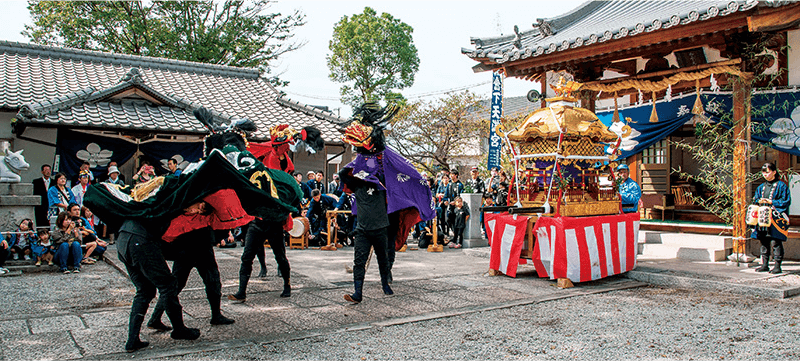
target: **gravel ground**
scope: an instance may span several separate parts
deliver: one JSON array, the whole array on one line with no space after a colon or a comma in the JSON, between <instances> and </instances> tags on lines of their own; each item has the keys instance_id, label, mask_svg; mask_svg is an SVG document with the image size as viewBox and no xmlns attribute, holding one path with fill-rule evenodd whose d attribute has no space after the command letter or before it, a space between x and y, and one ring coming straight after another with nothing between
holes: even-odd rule
<instances>
[{"instance_id":1,"label":"gravel ground","mask_svg":"<svg viewBox=\"0 0 800 361\"><path fill-rule=\"evenodd\" d=\"M92 265L84 265L79 274L63 274L59 272L48 272L32 273L14 277L0 277L0 304L5 306L0 319L10 319L32 315L55 315L100 308L123 306L130 306L134 293L130 281L120 276L117 270L102 262Z\"/></svg>"},{"instance_id":2,"label":"gravel ground","mask_svg":"<svg viewBox=\"0 0 800 361\"><path fill-rule=\"evenodd\" d=\"M210 352L194 353L166 359L173 360L245 360L278 359L304 360L449 359L520 359L531 360L595 359L616 360L629 359L666 360L800 360L800 299L777 300L752 298L704 292L645 287L641 288L558 300L449 318L357 331L335 333L298 340L255 345Z\"/></svg>"}]
</instances>

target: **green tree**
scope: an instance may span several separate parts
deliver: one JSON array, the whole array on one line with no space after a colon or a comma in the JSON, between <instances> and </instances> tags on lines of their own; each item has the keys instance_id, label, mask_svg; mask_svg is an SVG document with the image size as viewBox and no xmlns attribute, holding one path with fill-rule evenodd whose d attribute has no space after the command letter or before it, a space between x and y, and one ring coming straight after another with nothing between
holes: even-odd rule
<instances>
[{"instance_id":1,"label":"green tree","mask_svg":"<svg viewBox=\"0 0 800 361\"><path fill-rule=\"evenodd\" d=\"M395 91L412 85L419 66L419 58L412 36L413 28L387 13L377 16L376 11L369 7L365 7L364 12L351 17L345 16L335 25L332 38L328 45L332 53L326 57L330 71L329 78L335 82L349 83L339 88L343 103L355 106L365 102L383 100L392 101L403 96Z\"/></svg>"},{"instance_id":2,"label":"green tree","mask_svg":"<svg viewBox=\"0 0 800 361\"><path fill-rule=\"evenodd\" d=\"M454 157L465 154L470 150L480 146L479 142L481 131L488 128L488 111L480 105L480 98L468 91L453 93L443 98L432 101L416 101L407 103L393 119L392 129L387 138L387 143L410 161L419 169L424 169L430 174L434 174L437 168L449 169Z\"/></svg>"},{"instance_id":3,"label":"green tree","mask_svg":"<svg viewBox=\"0 0 800 361\"><path fill-rule=\"evenodd\" d=\"M149 3L140 1L63 1L59 2L43 1L29 1L28 7L33 21L33 25L26 25L23 34L34 43L137 55L158 57L240 67L257 67L264 73L269 73L269 64L283 54L297 49L304 44L291 41L294 29L305 24L303 14L298 11L286 16L279 13L268 13L267 8L271 5L269 0L212 2L213 1L154 1ZM278 79L272 79L277 84L282 84Z\"/></svg>"}]
</instances>

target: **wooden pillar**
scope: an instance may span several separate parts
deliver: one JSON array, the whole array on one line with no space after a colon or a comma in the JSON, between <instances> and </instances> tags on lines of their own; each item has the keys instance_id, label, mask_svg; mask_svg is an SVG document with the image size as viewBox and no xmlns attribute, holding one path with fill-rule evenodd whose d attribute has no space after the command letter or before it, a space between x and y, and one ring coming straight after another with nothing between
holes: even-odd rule
<instances>
[{"instance_id":1,"label":"wooden pillar","mask_svg":"<svg viewBox=\"0 0 800 361\"><path fill-rule=\"evenodd\" d=\"M541 89L540 96L541 108L545 108L547 107L547 103L545 99L547 98L547 73L546 71L541 73L540 80Z\"/></svg>"},{"instance_id":2,"label":"wooden pillar","mask_svg":"<svg viewBox=\"0 0 800 361\"><path fill-rule=\"evenodd\" d=\"M746 195L747 181L746 176L748 172L747 165L748 152L750 140L749 136L751 105L751 86L749 77L745 76L733 79L733 104L734 138L735 146L733 156L733 204L734 208L733 225L733 236L734 240L733 253L745 253L745 247L746 229L745 218L747 203Z\"/></svg>"}]
</instances>

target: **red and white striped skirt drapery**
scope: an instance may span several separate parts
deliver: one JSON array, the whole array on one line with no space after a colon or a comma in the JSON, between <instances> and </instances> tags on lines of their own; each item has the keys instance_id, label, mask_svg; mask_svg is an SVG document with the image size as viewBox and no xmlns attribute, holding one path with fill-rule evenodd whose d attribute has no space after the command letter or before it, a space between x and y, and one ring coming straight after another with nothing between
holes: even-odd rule
<instances>
[{"instance_id":1,"label":"red and white striped skirt drapery","mask_svg":"<svg viewBox=\"0 0 800 361\"><path fill-rule=\"evenodd\" d=\"M638 212L618 215L587 217L540 217L533 228L536 238L531 260L520 259L520 254L523 248L528 217L503 214L486 214L485 219L492 250L489 268L497 270L511 277L515 277L518 264L533 263L539 276L553 279L568 278L573 282L585 282L623 273L634 269L636 264L639 217Z\"/></svg>"}]
</instances>

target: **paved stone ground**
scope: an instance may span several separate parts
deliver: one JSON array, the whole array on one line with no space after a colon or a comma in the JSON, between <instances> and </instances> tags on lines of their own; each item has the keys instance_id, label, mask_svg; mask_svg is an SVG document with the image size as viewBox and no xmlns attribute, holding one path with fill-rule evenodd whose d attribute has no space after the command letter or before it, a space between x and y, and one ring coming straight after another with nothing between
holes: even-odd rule
<instances>
[{"instance_id":1,"label":"paved stone ground","mask_svg":"<svg viewBox=\"0 0 800 361\"><path fill-rule=\"evenodd\" d=\"M235 304L223 299L222 312L237 321L234 325L211 327L209 310L201 280L194 271L181 297L187 324L202 329L201 339L195 342L170 340L168 333L143 330L143 339L152 342L150 347L135 354L137 358L159 357L240 346L252 343L299 339L349 330L365 329L479 312L645 285L639 282L616 277L564 290L554 287L554 282L539 278L529 269L520 273L517 278L487 276L488 259L472 257L462 250L446 250L442 253L411 251L398 254L394 272L394 296L386 296L381 292L376 262L368 269L364 303L352 306L341 298L352 290L352 275L344 272L344 265L352 262L352 247L337 251L289 250L288 256L292 265L293 292L291 298L278 298L283 282L275 273L275 260L267 250L268 278L252 278L246 303ZM120 264L111 248L108 263L85 266L80 274L26 273L20 276L0 278L0 302L5 310L0 316L0 360L90 359L131 358L121 351L125 341L129 306L133 296L132 284L118 268ZM241 248L217 249L217 259L221 270L224 294L236 292Z\"/></svg>"}]
</instances>

